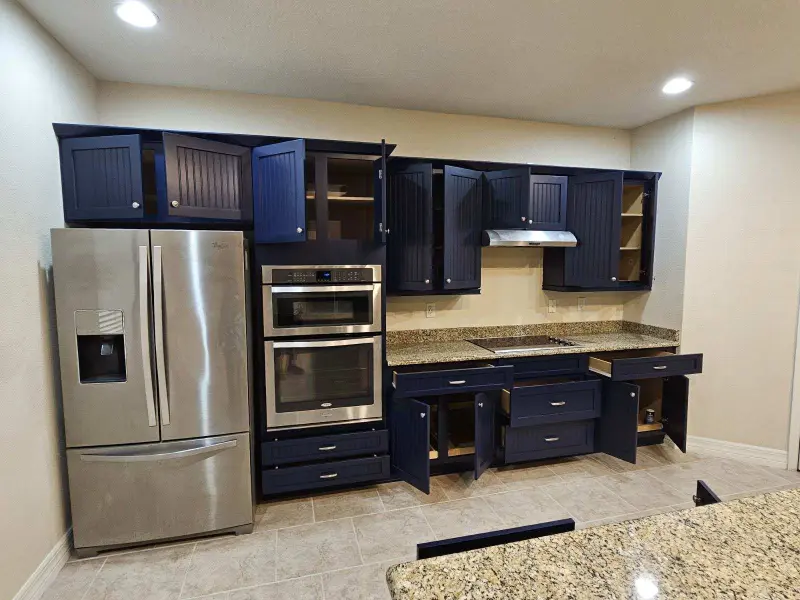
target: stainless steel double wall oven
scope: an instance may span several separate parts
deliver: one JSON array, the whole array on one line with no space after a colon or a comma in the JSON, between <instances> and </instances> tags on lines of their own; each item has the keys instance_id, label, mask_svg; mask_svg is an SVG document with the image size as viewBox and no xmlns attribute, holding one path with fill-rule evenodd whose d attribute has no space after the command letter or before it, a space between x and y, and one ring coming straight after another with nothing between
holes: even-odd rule
<instances>
[{"instance_id":1,"label":"stainless steel double wall oven","mask_svg":"<svg viewBox=\"0 0 800 600\"><path fill-rule=\"evenodd\" d=\"M266 397L266 430L273 430L327 424L370 421L382 418L382 371L383 337L381 265L262 266Z\"/></svg>"}]
</instances>

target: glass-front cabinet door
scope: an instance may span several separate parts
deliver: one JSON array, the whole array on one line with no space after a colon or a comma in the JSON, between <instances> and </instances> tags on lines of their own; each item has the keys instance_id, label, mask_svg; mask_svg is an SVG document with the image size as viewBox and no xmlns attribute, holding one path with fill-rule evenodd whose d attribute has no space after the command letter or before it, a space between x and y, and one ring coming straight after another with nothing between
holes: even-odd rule
<instances>
[{"instance_id":1,"label":"glass-front cabinet door","mask_svg":"<svg viewBox=\"0 0 800 600\"><path fill-rule=\"evenodd\" d=\"M380 418L382 410L381 403L382 377L381 373L382 341L381 336L357 337L359 338L288 341L265 341L266 377L266 426L268 430L292 426L368 420Z\"/></svg>"}]
</instances>

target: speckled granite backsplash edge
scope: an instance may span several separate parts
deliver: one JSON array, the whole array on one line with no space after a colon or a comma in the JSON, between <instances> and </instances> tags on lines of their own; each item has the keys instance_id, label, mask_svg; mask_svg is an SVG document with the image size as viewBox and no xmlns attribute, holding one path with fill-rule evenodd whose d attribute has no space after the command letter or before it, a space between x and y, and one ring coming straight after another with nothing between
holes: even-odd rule
<instances>
[{"instance_id":1,"label":"speckled granite backsplash edge","mask_svg":"<svg viewBox=\"0 0 800 600\"><path fill-rule=\"evenodd\" d=\"M418 330L399 330L386 332L387 345L399 346L433 342L444 342L493 337L507 337L536 335L559 336L570 336L588 334L623 333L635 333L673 341L680 344L680 331L622 320L617 321L569 322L559 322L518 325L466 327Z\"/></svg>"}]
</instances>

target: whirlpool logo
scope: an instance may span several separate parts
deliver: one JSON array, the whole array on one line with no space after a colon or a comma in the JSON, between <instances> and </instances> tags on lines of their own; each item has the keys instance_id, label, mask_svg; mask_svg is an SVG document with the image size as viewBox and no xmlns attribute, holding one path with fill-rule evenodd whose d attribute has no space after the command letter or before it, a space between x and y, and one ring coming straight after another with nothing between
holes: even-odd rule
<instances>
[{"instance_id":1,"label":"whirlpool logo","mask_svg":"<svg viewBox=\"0 0 800 600\"><path fill-rule=\"evenodd\" d=\"M212 242L212 246L214 249L221 250L227 249L230 245L226 242L222 242L214 241L216 242Z\"/></svg>"}]
</instances>

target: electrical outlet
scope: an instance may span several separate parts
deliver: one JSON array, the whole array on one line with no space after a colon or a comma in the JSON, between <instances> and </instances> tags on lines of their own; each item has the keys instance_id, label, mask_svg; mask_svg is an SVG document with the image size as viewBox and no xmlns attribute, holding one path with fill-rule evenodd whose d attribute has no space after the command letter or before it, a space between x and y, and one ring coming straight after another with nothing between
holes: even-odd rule
<instances>
[{"instance_id":1,"label":"electrical outlet","mask_svg":"<svg viewBox=\"0 0 800 600\"><path fill-rule=\"evenodd\" d=\"M430 303L426 304L426 317L429 318L434 318L436 315L436 308L434 303Z\"/></svg>"},{"instance_id":2,"label":"electrical outlet","mask_svg":"<svg viewBox=\"0 0 800 600\"><path fill-rule=\"evenodd\" d=\"M549 299L548 302L548 313L556 313L557 311L557 301L554 299Z\"/></svg>"},{"instance_id":3,"label":"electrical outlet","mask_svg":"<svg viewBox=\"0 0 800 600\"><path fill-rule=\"evenodd\" d=\"M578 297L577 300L577 307L578 311L583 311L585 310L586 302L586 298L584 297Z\"/></svg>"}]
</instances>

